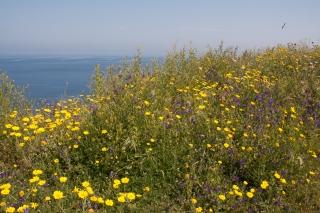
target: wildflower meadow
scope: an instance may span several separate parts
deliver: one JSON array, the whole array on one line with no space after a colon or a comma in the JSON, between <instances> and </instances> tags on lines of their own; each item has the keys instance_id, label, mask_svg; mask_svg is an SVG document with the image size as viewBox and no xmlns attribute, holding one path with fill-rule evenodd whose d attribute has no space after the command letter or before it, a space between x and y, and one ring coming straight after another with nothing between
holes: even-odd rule
<instances>
[{"instance_id":1,"label":"wildflower meadow","mask_svg":"<svg viewBox=\"0 0 320 213\"><path fill-rule=\"evenodd\" d=\"M89 87L90 94L71 97L54 102L38 102L28 99L26 87L17 87L4 71L0 76L0 212L183 212L320 212L320 65L320 46L290 43L262 49L248 50L240 53L233 47L208 48L206 52L199 52L192 44L179 50L173 48L161 62L156 59L142 67L142 55L140 49L132 60L124 59L120 67L109 66L105 71L97 65L92 75Z\"/></svg>"}]
</instances>

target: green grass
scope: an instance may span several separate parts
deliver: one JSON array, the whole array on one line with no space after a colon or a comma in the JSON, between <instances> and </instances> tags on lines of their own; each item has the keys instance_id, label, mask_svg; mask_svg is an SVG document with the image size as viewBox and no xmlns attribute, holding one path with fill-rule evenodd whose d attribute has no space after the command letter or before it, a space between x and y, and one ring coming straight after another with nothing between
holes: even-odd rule
<instances>
[{"instance_id":1,"label":"green grass","mask_svg":"<svg viewBox=\"0 0 320 213\"><path fill-rule=\"evenodd\" d=\"M6 74L1 74L0 101L0 169L0 212L22 212L27 208L32 212L284 212L320 212L319 158L320 154L320 47L301 44L288 44L256 51L248 50L240 54L232 47L224 49L222 45L215 49L210 48L205 52L198 52L194 46L169 52L161 63L156 60L142 68L140 49L132 61L124 61L122 66L109 68L103 72L98 65L91 79L90 95L61 100L54 104L43 103L37 106L25 96L25 88L15 87Z\"/></svg>"}]
</instances>

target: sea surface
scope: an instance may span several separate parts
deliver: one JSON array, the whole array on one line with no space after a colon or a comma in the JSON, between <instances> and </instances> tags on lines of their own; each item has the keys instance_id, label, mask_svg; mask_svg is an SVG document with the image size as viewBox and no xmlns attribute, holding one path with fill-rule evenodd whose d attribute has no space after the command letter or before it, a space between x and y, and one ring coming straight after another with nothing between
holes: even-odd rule
<instances>
[{"instance_id":1,"label":"sea surface","mask_svg":"<svg viewBox=\"0 0 320 213\"><path fill-rule=\"evenodd\" d=\"M6 72L10 79L14 80L14 86L24 86L29 85L27 92L27 96L31 99L35 100L44 99L50 101L55 101L60 99L78 95L81 94L90 94L87 86L90 82L90 78L94 72L96 64L100 64L100 70L107 71L107 67L113 65L116 67L122 63L126 56L33 56L20 55L10 56L0 56L0 73ZM142 61L143 66L148 62L150 62L154 57L144 57ZM128 61L132 59L127 56Z\"/></svg>"}]
</instances>

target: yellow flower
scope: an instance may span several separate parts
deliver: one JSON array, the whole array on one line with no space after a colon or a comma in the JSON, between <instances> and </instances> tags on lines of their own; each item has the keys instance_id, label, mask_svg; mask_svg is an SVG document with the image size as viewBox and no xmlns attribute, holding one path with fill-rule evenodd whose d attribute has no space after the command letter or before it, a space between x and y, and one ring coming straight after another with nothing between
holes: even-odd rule
<instances>
[{"instance_id":1,"label":"yellow flower","mask_svg":"<svg viewBox=\"0 0 320 213\"><path fill-rule=\"evenodd\" d=\"M54 163L58 163L59 161L59 159L54 159Z\"/></svg>"},{"instance_id":2,"label":"yellow flower","mask_svg":"<svg viewBox=\"0 0 320 213\"><path fill-rule=\"evenodd\" d=\"M283 179L280 179L280 182L284 184L286 183L286 181L283 177Z\"/></svg>"},{"instance_id":3,"label":"yellow flower","mask_svg":"<svg viewBox=\"0 0 320 213\"><path fill-rule=\"evenodd\" d=\"M89 131L84 131L83 133L84 135L88 135L89 133Z\"/></svg>"},{"instance_id":4,"label":"yellow flower","mask_svg":"<svg viewBox=\"0 0 320 213\"><path fill-rule=\"evenodd\" d=\"M199 108L200 109L204 109L206 107L203 105L199 105L198 109Z\"/></svg>"},{"instance_id":5,"label":"yellow flower","mask_svg":"<svg viewBox=\"0 0 320 213\"><path fill-rule=\"evenodd\" d=\"M310 175L314 175L316 174L312 171L310 171L309 173Z\"/></svg>"},{"instance_id":6,"label":"yellow flower","mask_svg":"<svg viewBox=\"0 0 320 213\"><path fill-rule=\"evenodd\" d=\"M246 193L247 197L251 198L255 195L251 192L248 192Z\"/></svg>"},{"instance_id":7,"label":"yellow flower","mask_svg":"<svg viewBox=\"0 0 320 213\"><path fill-rule=\"evenodd\" d=\"M222 201L226 200L226 199L225 195L219 195L219 197Z\"/></svg>"},{"instance_id":8,"label":"yellow flower","mask_svg":"<svg viewBox=\"0 0 320 213\"><path fill-rule=\"evenodd\" d=\"M248 185L248 182L246 181L242 182L245 184L243 185Z\"/></svg>"},{"instance_id":9,"label":"yellow flower","mask_svg":"<svg viewBox=\"0 0 320 213\"><path fill-rule=\"evenodd\" d=\"M149 112L145 112L145 115L149 116L150 114L151 116L151 112L147 111Z\"/></svg>"},{"instance_id":10,"label":"yellow flower","mask_svg":"<svg viewBox=\"0 0 320 213\"><path fill-rule=\"evenodd\" d=\"M95 202L99 199L95 196L91 196L90 199L91 201Z\"/></svg>"},{"instance_id":11,"label":"yellow flower","mask_svg":"<svg viewBox=\"0 0 320 213\"><path fill-rule=\"evenodd\" d=\"M144 101L145 105L148 106L151 104L147 101Z\"/></svg>"},{"instance_id":12,"label":"yellow flower","mask_svg":"<svg viewBox=\"0 0 320 213\"><path fill-rule=\"evenodd\" d=\"M280 175L276 172L274 175L277 179L280 179Z\"/></svg>"},{"instance_id":13,"label":"yellow flower","mask_svg":"<svg viewBox=\"0 0 320 213\"><path fill-rule=\"evenodd\" d=\"M88 196L88 192L83 190L81 190L78 192L78 196L83 199L84 199Z\"/></svg>"},{"instance_id":14,"label":"yellow flower","mask_svg":"<svg viewBox=\"0 0 320 213\"><path fill-rule=\"evenodd\" d=\"M38 204L36 203L31 202L30 205L31 203L31 208L35 208L34 209L38 207Z\"/></svg>"},{"instance_id":15,"label":"yellow flower","mask_svg":"<svg viewBox=\"0 0 320 213\"><path fill-rule=\"evenodd\" d=\"M28 205L24 205L20 207L17 209L17 212L23 212L28 208L30 207Z\"/></svg>"},{"instance_id":16,"label":"yellow flower","mask_svg":"<svg viewBox=\"0 0 320 213\"><path fill-rule=\"evenodd\" d=\"M227 148L229 147L229 144L228 143L224 143L224 147Z\"/></svg>"},{"instance_id":17,"label":"yellow flower","mask_svg":"<svg viewBox=\"0 0 320 213\"><path fill-rule=\"evenodd\" d=\"M122 178L121 181L123 183L128 183L129 182L129 178L125 177L126 178Z\"/></svg>"},{"instance_id":18,"label":"yellow flower","mask_svg":"<svg viewBox=\"0 0 320 213\"><path fill-rule=\"evenodd\" d=\"M62 183L67 181L67 177L60 177L59 181L60 179L60 183L61 181Z\"/></svg>"},{"instance_id":19,"label":"yellow flower","mask_svg":"<svg viewBox=\"0 0 320 213\"><path fill-rule=\"evenodd\" d=\"M0 186L0 189L10 189L11 188L11 184L9 183L5 184L4 184Z\"/></svg>"},{"instance_id":20,"label":"yellow flower","mask_svg":"<svg viewBox=\"0 0 320 213\"><path fill-rule=\"evenodd\" d=\"M7 213L11 213L15 212L15 207L8 207L7 209L6 207L6 211Z\"/></svg>"},{"instance_id":21,"label":"yellow flower","mask_svg":"<svg viewBox=\"0 0 320 213\"><path fill-rule=\"evenodd\" d=\"M109 206L113 206L114 203L113 200L109 199L108 198L105 202L106 205Z\"/></svg>"},{"instance_id":22,"label":"yellow flower","mask_svg":"<svg viewBox=\"0 0 320 213\"><path fill-rule=\"evenodd\" d=\"M118 198L118 202L125 202L125 197L123 196L119 196Z\"/></svg>"},{"instance_id":23,"label":"yellow flower","mask_svg":"<svg viewBox=\"0 0 320 213\"><path fill-rule=\"evenodd\" d=\"M182 117L180 115L176 115L176 118L179 119Z\"/></svg>"},{"instance_id":24,"label":"yellow flower","mask_svg":"<svg viewBox=\"0 0 320 213\"><path fill-rule=\"evenodd\" d=\"M90 194L94 194L94 193L93 189L89 186L90 187L86 187L86 191Z\"/></svg>"},{"instance_id":25,"label":"yellow flower","mask_svg":"<svg viewBox=\"0 0 320 213\"><path fill-rule=\"evenodd\" d=\"M196 204L197 202L197 200L193 198L191 200L192 204Z\"/></svg>"},{"instance_id":26,"label":"yellow flower","mask_svg":"<svg viewBox=\"0 0 320 213\"><path fill-rule=\"evenodd\" d=\"M37 183L41 186L43 185L47 182L45 180L41 180Z\"/></svg>"},{"instance_id":27,"label":"yellow flower","mask_svg":"<svg viewBox=\"0 0 320 213\"><path fill-rule=\"evenodd\" d=\"M85 187L91 186L89 185L91 184L87 181L83 182L82 181L82 186Z\"/></svg>"},{"instance_id":28,"label":"yellow flower","mask_svg":"<svg viewBox=\"0 0 320 213\"><path fill-rule=\"evenodd\" d=\"M160 115L159 120L163 120L164 118L165 117L161 116Z\"/></svg>"},{"instance_id":29,"label":"yellow flower","mask_svg":"<svg viewBox=\"0 0 320 213\"><path fill-rule=\"evenodd\" d=\"M98 203L102 203L100 204L104 203L104 201L102 197L99 197L98 199Z\"/></svg>"},{"instance_id":30,"label":"yellow flower","mask_svg":"<svg viewBox=\"0 0 320 213\"><path fill-rule=\"evenodd\" d=\"M103 131L100 133L105 134L107 133L107 130L101 130Z\"/></svg>"},{"instance_id":31,"label":"yellow flower","mask_svg":"<svg viewBox=\"0 0 320 213\"><path fill-rule=\"evenodd\" d=\"M266 181L263 181L261 185L261 188L266 189L269 185L270 184Z\"/></svg>"},{"instance_id":32,"label":"yellow flower","mask_svg":"<svg viewBox=\"0 0 320 213\"><path fill-rule=\"evenodd\" d=\"M5 127L9 129L13 127L12 126L11 124L6 124Z\"/></svg>"},{"instance_id":33,"label":"yellow flower","mask_svg":"<svg viewBox=\"0 0 320 213\"><path fill-rule=\"evenodd\" d=\"M127 198L130 200L134 200L135 198L135 194L131 192L129 193L127 193Z\"/></svg>"},{"instance_id":34,"label":"yellow flower","mask_svg":"<svg viewBox=\"0 0 320 213\"><path fill-rule=\"evenodd\" d=\"M150 191L150 188L148 187L146 187L142 190L149 191Z\"/></svg>"},{"instance_id":35,"label":"yellow flower","mask_svg":"<svg viewBox=\"0 0 320 213\"><path fill-rule=\"evenodd\" d=\"M75 186L72 192L76 193L77 192L80 190Z\"/></svg>"},{"instance_id":36,"label":"yellow flower","mask_svg":"<svg viewBox=\"0 0 320 213\"><path fill-rule=\"evenodd\" d=\"M239 187L237 185L233 185L233 189L235 190L239 190Z\"/></svg>"},{"instance_id":37,"label":"yellow flower","mask_svg":"<svg viewBox=\"0 0 320 213\"><path fill-rule=\"evenodd\" d=\"M4 195L8 195L10 192L10 190L8 189L3 189L2 191L1 189L1 194Z\"/></svg>"},{"instance_id":38,"label":"yellow flower","mask_svg":"<svg viewBox=\"0 0 320 213\"><path fill-rule=\"evenodd\" d=\"M19 190L19 196L22 197L23 197L25 193L23 193L25 192L21 190L20 192Z\"/></svg>"},{"instance_id":39,"label":"yellow flower","mask_svg":"<svg viewBox=\"0 0 320 213\"><path fill-rule=\"evenodd\" d=\"M279 132L283 132L283 129L282 128L278 128Z\"/></svg>"},{"instance_id":40,"label":"yellow flower","mask_svg":"<svg viewBox=\"0 0 320 213\"><path fill-rule=\"evenodd\" d=\"M51 200L50 196L46 196L45 199L46 201L50 201Z\"/></svg>"},{"instance_id":41,"label":"yellow flower","mask_svg":"<svg viewBox=\"0 0 320 213\"><path fill-rule=\"evenodd\" d=\"M54 191L53 196L55 199L60 199L64 197L63 194L63 192L59 191Z\"/></svg>"},{"instance_id":42,"label":"yellow flower","mask_svg":"<svg viewBox=\"0 0 320 213\"><path fill-rule=\"evenodd\" d=\"M12 130L16 131L20 129L18 126L12 126Z\"/></svg>"},{"instance_id":43,"label":"yellow flower","mask_svg":"<svg viewBox=\"0 0 320 213\"><path fill-rule=\"evenodd\" d=\"M202 207L198 207L197 209L196 207L196 212L202 212L203 208L202 210Z\"/></svg>"}]
</instances>

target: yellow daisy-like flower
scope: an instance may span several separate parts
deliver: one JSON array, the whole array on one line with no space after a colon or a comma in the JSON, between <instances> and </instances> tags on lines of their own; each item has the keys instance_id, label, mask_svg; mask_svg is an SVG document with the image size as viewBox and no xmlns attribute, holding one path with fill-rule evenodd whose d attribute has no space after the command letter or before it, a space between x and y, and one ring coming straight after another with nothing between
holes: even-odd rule
<instances>
[{"instance_id":1,"label":"yellow daisy-like flower","mask_svg":"<svg viewBox=\"0 0 320 213\"><path fill-rule=\"evenodd\" d=\"M219 195L219 199L223 200L222 201L226 200L226 199L225 195Z\"/></svg>"},{"instance_id":2,"label":"yellow daisy-like flower","mask_svg":"<svg viewBox=\"0 0 320 213\"><path fill-rule=\"evenodd\" d=\"M67 181L67 177L60 177L59 181L60 179L60 183L61 181L63 183Z\"/></svg>"},{"instance_id":3,"label":"yellow daisy-like flower","mask_svg":"<svg viewBox=\"0 0 320 213\"><path fill-rule=\"evenodd\" d=\"M10 192L10 190L8 189L3 189L2 191L1 189L1 194L4 195L8 195Z\"/></svg>"},{"instance_id":4,"label":"yellow daisy-like flower","mask_svg":"<svg viewBox=\"0 0 320 213\"><path fill-rule=\"evenodd\" d=\"M72 192L77 193L79 190L76 186L75 186Z\"/></svg>"},{"instance_id":5,"label":"yellow daisy-like flower","mask_svg":"<svg viewBox=\"0 0 320 213\"><path fill-rule=\"evenodd\" d=\"M113 200L109 199L108 198L105 202L106 205L109 206L113 206L114 204Z\"/></svg>"},{"instance_id":6,"label":"yellow daisy-like flower","mask_svg":"<svg viewBox=\"0 0 320 213\"><path fill-rule=\"evenodd\" d=\"M88 186L90 187L86 187L86 191L91 195L95 193L94 192L92 188L93 187Z\"/></svg>"},{"instance_id":7,"label":"yellow daisy-like flower","mask_svg":"<svg viewBox=\"0 0 320 213\"><path fill-rule=\"evenodd\" d=\"M201 213L203 209L202 208L202 207L197 207L196 210L196 212L200 213L200 211Z\"/></svg>"},{"instance_id":8,"label":"yellow daisy-like flower","mask_svg":"<svg viewBox=\"0 0 320 213\"><path fill-rule=\"evenodd\" d=\"M84 199L88 196L88 192L83 190L81 190L78 192L78 196L83 199Z\"/></svg>"},{"instance_id":9,"label":"yellow daisy-like flower","mask_svg":"<svg viewBox=\"0 0 320 213\"><path fill-rule=\"evenodd\" d=\"M131 193L127 193L127 195L126 195L129 200L134 200L136 196L135 195L134 193L130 192Z\"/></svg>"},{"instance_id":10,"label":"yellow daisy-like flower","mask_svg":"<svg viewBox=\"0 0 320 213\"><path fill-rule=\"evenodd\" d=\"M11 213L15 212L16 208L15 210L15 207L8 207L7 209L6 207L6 211L7 213Z\"/></svg>"},{"instance_id":11,"label":"yellow daisy-like flower","mask_svg":"<svg viewBox=\"0 0 320 213\"><path fill-rule=\"evenodd\" d=\"M263 181L261 185L262 190L263 189L266 189L269 185L270 184L266 181Z\"/></svg>"},{"instance_id":12,"label":"yellow daisy-like flower","mask_svg":"<svg viewBox=\"0 0 320 213\"><path fill-rule=\"evenodd\" d=\"M204 109L206 107L203 105L199 105L198 109L199 108L200 109Z\"/></svg>"},{"instance_id":13,"label":"yellow daisy-like flower","mask_svg":"<svg viewBox=\"0 0 320 213\"><path fill-rule=\"evenodd\" d=\"M129 178L125 177L121 179L121 182L126 184L127 183L129 182Z\"/></svg>"},{"instance_id":14,"label":"yellow daisy-like flower","mask_svg":"<svg viewBox=\"0 0 320 213\"><path fill-rule=\"evenodd\" d=\"M148 187L146 187L142 190L146 191L150 191L150 188Z\"/></svg>"},{"instance_id":15,"label":"yellow daisy-like flower","mask_svg":"<svg viewBox=\"0 0 320 213\"><path fill-rule=\"evenodd\" d=\"M229 144L228 143L224 143L224 147L227 148L229 147Z\"/></svg>"},{"instance_id":16,"label":"yellow daisy-like flower","mask_svg":"<svg viewBox=\"0 0 320 213\"><path fill-rule=\"evenodd\" d=\"M89 131L84 131L83 133L84 135L88 135L89 133Z\"/></svg>"},{"instance_id":17,"label":"yellow daisy-like flower","mask_svg":"<svg viewBox=\"0 0 320 213\"><path fill-rule=\"evenodd\" d=\"M121 196L119 197L118 198L118 202L123 202L121 203L125 202L125 196Z\"/></svg>"},{"instance_id":18,"label":"yellow daisy-like flower","mask_svg":"<svg viewBox=\"0 0 320 213\"><path fill-rule=\"evenodd\" d=\"M53 195L54 199L58 199L56 200L61 199L65 196L63 196L63 192L59 191L54 191Z\"/></svg>"},{"instance_id":19,"label":"yellow daisy-like flower","mask_svg":"<svg viewBox=\"0 0 320 213\"><path fill-rule=\"evenodd\" d=\"M42 186L47 182L45 180L41 180L37 183L41 186Z\"/></svg>"},{"instance_id":20,"label":"yellow daisy-like flower","mask_svg":"<svg viewBox=\"0 0 320 213\"><path fill-rule=\"evenodd\" d=\"M39 175L43 173L43 171L41 170L34 170L33 173L33 175Z\"/></svg>"},{"instance_id":21,"label":"yellow daisy-like flower","mask_svg":"<svg viewBox=\"0 0 320 213\"><path fill-rule=\"evenodd\" d=\"M107 130L101 130L103 131L100 133L105 134L107 133Z\"/></svg>"},{"instance_id":22,"label":"yellow daisy-like flower","mask_svg":"<svg viewBox=\"0 0 320 213\"><path fill-rule=\"evenodd\" d=\"M192 204L196 204L197 202L197 200L193 198L191 200Z\"/></svg>"},{"instance_id":23,"label":"yellow daisy-like flower","mask_svg":"<svg viewBox=\"0 0 320 213\"><path fill-rule=\"evenodd\" d=\"M82 181L82 186L85 187L91 186L89 185L91 184L87 181L83 182Z\"/></svg>"},{"instance_id":24,"label":"yellow daisy-like flower","mask_svg":"<svg viewBox=\"0 0 320 213\"><path fill-rule=\"evenodd\" d=\"M10 189L11 188L11 184L9 183L5 184L2 184L0 187L0 189Z\"/></svg>"},{"instance_id":25,"label":"yellow daisy-like flower","mask_svg":"<svg viewBox=\"0 0 320 213\"><path fill-rule=\"evenodd\" d=\"M246 193L247 197L251 198L255 195L251 192L248 192Z\"/></svg>"},{"instance_id":26,"label":"yellow daisy-like flower","mask_svg":"<svg viewBox=\"0 0 320 213\"><path fill-rule=\"evenodd\" d=\"M274 175L277 179L280 179L280 175L276 172Z\"/></svg>"},{"instance_id":27,"label":"yellow daisy-like flower","mask_svg":"<svg viewBox=\"0 0 320 213\"><path fill-rule=\"evenodd\" d=\"M31 208L35 208L34 209L38 207L38 204L36 203L32 203L34 202L30 203L31 204Z\"/></svg>"},{"instance_id":28,"label":"yellow daisy-like flower","mask_svg":"<svg viewBox=\"0 0 320 213\"><path fill-rule=\"evenodd\" d=\"M99 197L97 201L99 202L97 203L102 203L100 204L104 203L104 201L102 197Z\"/></svg>"}]
</instances>

